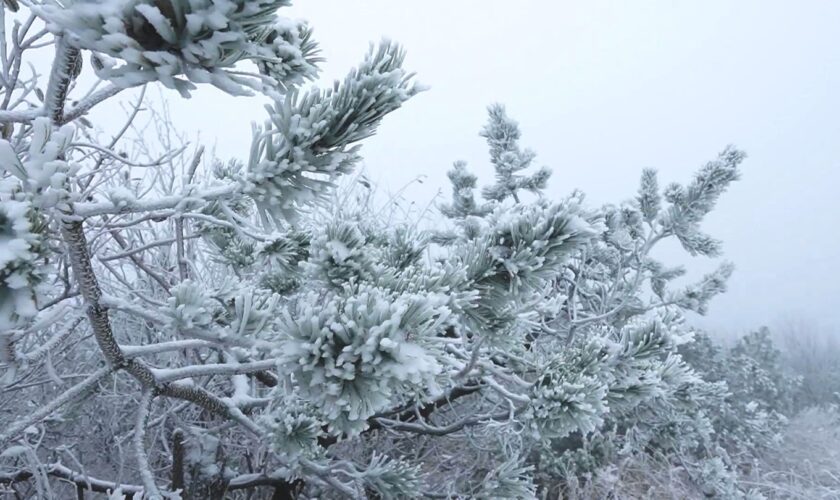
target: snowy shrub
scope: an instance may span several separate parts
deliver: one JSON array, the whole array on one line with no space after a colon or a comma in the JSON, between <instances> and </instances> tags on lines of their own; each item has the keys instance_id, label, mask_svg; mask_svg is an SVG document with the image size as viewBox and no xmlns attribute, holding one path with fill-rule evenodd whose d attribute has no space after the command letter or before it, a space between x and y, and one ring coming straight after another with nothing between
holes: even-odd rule
<instances>
[{"instance_id":1,"label":"snowy shrub","mask_svg":"<svg viewBox=\"0 0 840 500\"><path fill-rule=\"evenodd\" d=\"M793 398L798 388L799 380L786 374L780 362L780 353L774 348L767 329L762 329L743 336L730 350L716 344L708 335L702 334L692 343L681 347L681 351L689 363L697 369L707 381L725 384L727 391L725 397L708 406L707 411L715 428L715 441L734 453L756 457L763 451L778 445L788 418L794 414Z\"/></svg>"},{"instance_id":2,"label":"snowy shrub","mask_svg":"<svg viewBox=\"0 0 840 500\"><path fill-rule=\"evenodd\" d=\"M738 174L744 154L731 147L702 167L690 183L660 189L656 172L646 170L635 199L592 208L579 192L554 200L544 193L551 171L535 167L536 154L520 145L520 128L501 105L493 105L481 134L487 141L496 180L484 189L461 161L449 173L454 198L441 206L430 230L415 221L379 217L365 206L346 206L335 199L337 182L359 165L361 141L375 134L382 120L423 89L403 67L405 52L392 41L373 46L359 66L326 90L306 85L317 74L318 50L307 25L277 15L289 2L216 0L31 2L31 19L4 32L7 67L21 67L35 47L56 52L45 82L2 69L0 88L9 104L0 111L0 361L4 366L0 468L0 482L20 487L21 494L61 497L88 490L146 498L363 497L535 498L606 482L623 461L640 457L678 463L696 486L724 498L743 494L730 451L740 445L756 451L768 443L790 404L788 379L778 378L777 357L761 335L750 337L726 354L685 325L684 311L705 312L734 269L727 263L695 282L676 286L685 269L655 260L652 251L663 240L677 241L690 256L719 257L722 245L700 229L702 221ZM139 88L125 129L116 135L93 128L86 113L122 92L154 83L186 94L205 83L234 95L256 91L270 101L264 123L252 127L250 150L229 161L206 157L169 127L164 113L157 138L130 125L150 108ZM85 94L77 88L89 59L101 87Z\"/></svg>"},{"instance_id":3,"label":"snowy shrub","mask_svg":"<svg viewBox=\"0 0 840 500\"><path fill-rule=\"evenodd\" d=\"M328 296L311 293L300 298L295 307L281 322L280 331L288 335L289 339L281 339L279 370L292 374L299 385L301 393L319 409L332 431L354 434L366 429L368 417L389 407L394 398L439 391L435 378L443 370L439 360L441 354L436 337L448 315L444 298L433 295L406 294L395 295L378 288L348 285L336 295Z\"/></svg>"},{"instance_id":4,"label":"snowy shrub","mask_svg":"<svg viewBox=\"0 0 840 500\"><path fill-rule=\"evenodd\" d=\"M814 325L803 322L787 324L772 330L774 340L779 346L781 353L779 361L786 371L802 380L792 399L795 408L802 409L814 406L828 406L840 402L840 366L836 361L840 356L840 345L832 331L822 331Z\"/></svg>"}]
</instances>

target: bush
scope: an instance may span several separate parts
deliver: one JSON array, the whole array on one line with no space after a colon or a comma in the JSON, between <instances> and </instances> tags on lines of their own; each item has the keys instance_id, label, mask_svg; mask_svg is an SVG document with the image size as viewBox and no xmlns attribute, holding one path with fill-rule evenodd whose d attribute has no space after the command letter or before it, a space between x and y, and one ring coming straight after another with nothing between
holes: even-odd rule
<instances>
[{"instance_id":1,"label":"bush","mask_svg":"<svg viewBox=\"0 0 840 500\"><path fill-rule=\"evenodd\" d=\"M403 67L404 51L391 41L373 47L359 67L327 90L303 87L316 71L318 52L308 27L277 14L287 1L123 0L105 3L36 4L31 22L8 31L11 67L20 67L35 46L51 45L55 53L47 82L9 74L0 84L13 108L2 110L0 220L5 242L0 277L3 378L1 480L24 496L65 497L71 488L158 498L251 497L257 488L273 488L275 496L404 498L426 496L531 498L590 483L630 457L677 462L700 492L727 497L739 495L731 449L758 450L770 441L788 389L764 336L750 337L729 353L693 340L683 312L705 312L734 269L729 262L686 287L673 284L685 271L652 258L652 250L663 240L676 240L689 255L719 258L721 243L701 230L701 223L738 174L745 154L729 146L685 184L660 188L655 170L644 171L636 198L614 205L588 207L581 192L553 201L543 196L551 171L532 167L536 154L519 146L519 128L500 105L491 106L484 136L497 177L476 202L477 179L459 162L450 173L454 197L427 232L337 204L334 184L358 165L360 142L375 133L381 121L422 90ZM141 134L129 148L122 133L99 136L84 114L123 90L157 82L186 96L195 86L209 83L230 94L259 92L270 102L265 126L252 128L250 151L231 161L204 160L202 147L190 152L166 126L158 144ZM86 55L103 88L76 97ZM132 110L126 130L143 107L141 98ZM37 22L47 29L26 35ZM250 62L257 73L241 71Z\"/></svg>"}]
</instances>

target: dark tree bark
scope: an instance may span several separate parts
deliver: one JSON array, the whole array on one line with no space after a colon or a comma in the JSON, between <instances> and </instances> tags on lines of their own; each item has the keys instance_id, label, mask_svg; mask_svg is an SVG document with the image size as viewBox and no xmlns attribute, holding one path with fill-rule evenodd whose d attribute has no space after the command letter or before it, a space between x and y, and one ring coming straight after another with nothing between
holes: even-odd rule
<instances>
[{"instance_id":1,"label":"dark tree bark","mask_svg":"<svg viewBox=\"0 0 840 500\"><path fill-rule=\"evenodd\" d=\"M172 434L172 458L171 481L171 489L174 491L183 490L185 486L184 465L184 457L185 453L184 444L184 435L182 429L175 429Z\"/></svg>"}]
</instances>

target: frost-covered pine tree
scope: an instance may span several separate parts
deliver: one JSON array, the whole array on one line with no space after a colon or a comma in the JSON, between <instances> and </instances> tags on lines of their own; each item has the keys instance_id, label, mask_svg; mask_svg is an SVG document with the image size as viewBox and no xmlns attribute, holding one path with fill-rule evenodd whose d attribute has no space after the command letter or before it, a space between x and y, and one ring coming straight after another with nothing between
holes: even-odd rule
<instances>
[{"instance_id":1,"label":"frost-covered pine tree","mask_svg":"<svg viewBox=\"0 0 840 500\"><path fill-rule=\"evenodd\" d=\"M502 257L512 283L531 282L535 287L511 301L511 293L500 292L484 310L496 325L505 325L505 335L498 337L475 336L483 349L493 350L493 361L514 355L516 362L503 362L504 366L518 365L520 377L531 374L520 424L531 431L531 442L521 440L520 462L533 468L530 478L547 494L565 493L580 474L589 475L619 458L647 449L697 458L693 470L699 487L725 495L741 495L732 483L733 471L715 450L714 411L726 395L727 383L705 379L679 356L678 347L691 343L695 332L685 324L684 311L706 312L710 299L723 290L733 267L728 262L696 282L677 288L669 284L686 272L682 267L668 267L651 256L652 249L664 239L676 238L690 255L719 256L720 243L700 231L700 223L732 181L736 180L743 153L729 147L714 160L703 166L687 186L672 184L661 193L655 170L644 171L637 197L618 206L608 205L596 210L584 210L583 194L575 192L562 205L574 208L596 233L567 254L555 268L546 269L539 253L546 245L532 241L519 250L505 248L495 255ZM521 153L518 126L498 105L489 108L489 121L482 132L490 148L490 156L497 173L497 183L482 193L494 209L488 217L443 210L456 221L461 233L439 232L437 240L452 245L459 241L472 241L496 229L499 219L521 211L536 212L551 206L543 196L531 203L522 203L518 194L526 190L540 194L549 174L545 168L510 183L510 171L521 171L533 161L534 153ZM451 207L477 205L458 201L472 198L474 184L461 163L452 172L454 200ZM513 241L538 227L536 220L519 223L509 236L496 239L499 243ZM703 467L720 465L720 474L701 478ZM515 159L501 163L498 158ZM539 274L545 281L532 279ZM502 289L513 290L514 283Z\"/></svg>"},{"instance_id":2,"label":"frost-covered pine tree","mask_svg":"<svg viewBox=\"0 0 840 500\"><path fill-rule=\"evenodd\" d=\"M387 41L373 47L361 65L328 90L300 87L316 75L319 55L308 26L280 15L287 1L190 1L33 2L16 15L3 9L3 109L2 171L2 344L5 386L9 393L34 387L44 391L18 405L4 404L5 483L34 479L38 495L58 495L52 475L76 483L79 489L110 490L152 498L211 495L268 485L289 496L298 479L353 497L369 483L381 488L414 484L396 459L381 454L365 463L299 453L285 446L277 422L312 418L326 429L359 427L371 409L325 390L322 400L303 401L305 374L316 384L320 372L305 368L306 356L320 357L304 344L308 329L331 329L353 308L386 321L413 301L408 296L389 307L387 294L375 288L355 305L335 298L319 315L326 322L318 327L305 304L320 292L350 293L345 282L298 290L298 262L313 260L305 278L316 280L319 254L309 248L316 239L341 258L336 242L297 224L298 217L326 197L334 178L350 171L358 160L359 141L374 133L382 118L420 90L402 67L403 50ZM198 85L211 84L232 95L259 92L272 102L263 126L254 128L251 150L238 160L204 171L201 147L188 154L176 137L162 137L166 149L159 157L143 142L131 144L125 135L143 103L137 103L124 130L109 140L88 125L87 112L128 89L158 83L186 95ZM23 72L30 50L48 45L56 54L45 78ZM370 381L383 389L422 385L431 375L420 369ZM443 319L420 296L418 322L432 328ZM108 424L102 449L76 440ZM397 349L400 332L383 329L382 350L393 335L392 349L410 357L410 348ZM92 70L98 78L92 90L78 88L79 74ZM127 472L94 480L87 473L116 467ZM295 414L296 400L312 415ZM282 327L299 323L301 331ZM360 336L369 325L359 322Z\"/></svg>"},{"instance_id":3,"label":"frost-covered pine tree","mask_svg":"<svg viewBox=\"0 0 840 500\"><path fill-rule=\"evenodd\" d=\"M375 45L357 68L327 90L311 86L320 56L309 26L282 16L286 0L122 0L25 3L19 13L2 10L0 142L0 360L2 368L0 481L25 495L60 498L92 491L136 498L308 497L395 498L437 497L526 498L553 494L615 450L658 449L692 456L706 486L728 494L728 464L712 448L709 409L726 387L703 380L676 350L692 339L681 312L704 312L713 296L723 291L731 265L682 288L670 284L685 271L650 257L657 242L675 237L691 255L718 256L720 243L700 231L700 223L737 174L743 154L731 148L703 167L688 185L659 189L655 172L645 172L637 199L619 205L590 209L579 192L556 201L543 194L550 171L530 171L535 153L521 148L519 126L495 105L484 131L497 179L476 199L478 180L459 162L452 171L453 201L440 209L453 223L450 231L426 232L332 204L335 183L358 165L361 141L375 133L381 120L421 90L403 66L404 52L391 41ZM132 124L144 111L144 85L160 85L183 95L208 83L229 94L259 93L269 102L263 124L253 127L250 150L231 160L210 158L165 126L158 137L132 134ZM128 91L137 95L122 131L98 131L85 115ZM23 70L32 49L53 50L50 71L42 77ZM93 73L94 88L82 89L79 82Z\"/></svg>"}]
</instances>

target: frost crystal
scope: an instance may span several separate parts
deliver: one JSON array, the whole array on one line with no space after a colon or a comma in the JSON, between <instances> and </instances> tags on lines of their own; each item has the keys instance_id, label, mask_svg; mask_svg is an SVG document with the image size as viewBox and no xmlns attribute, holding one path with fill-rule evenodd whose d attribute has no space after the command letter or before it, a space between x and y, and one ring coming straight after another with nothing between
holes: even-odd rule
<instances>
[{"instance_id":1,"label":"frost crystal","mask_svg":"<svg viewBox=\"0 0 840 500\"><path fill-rule=\"evenodd\" d=\"M28 204L24 202L0 199L0 331L15 328L24 319L34 316L37 311L35 305L35 287L40 280L36 261L39 238L32 231L31 210Z\"/></svg>"},{"instance_id":2,"label":"frost crystal","mask_svg":"<svg viewBox=\"0 0 840 500\"><path fill-rule=\"evenodd\" d=\"M56 129L51 124L49 118L41 117L35 119L32 124L32 134L23 161L9 142L0 139L0 167L19 181L23 191L39 208L51 208L69 200L71 196L67 182L77 169L64 160L64 155L74 136L74 126L66 125Z\"/></svg>"}]
</instances>

